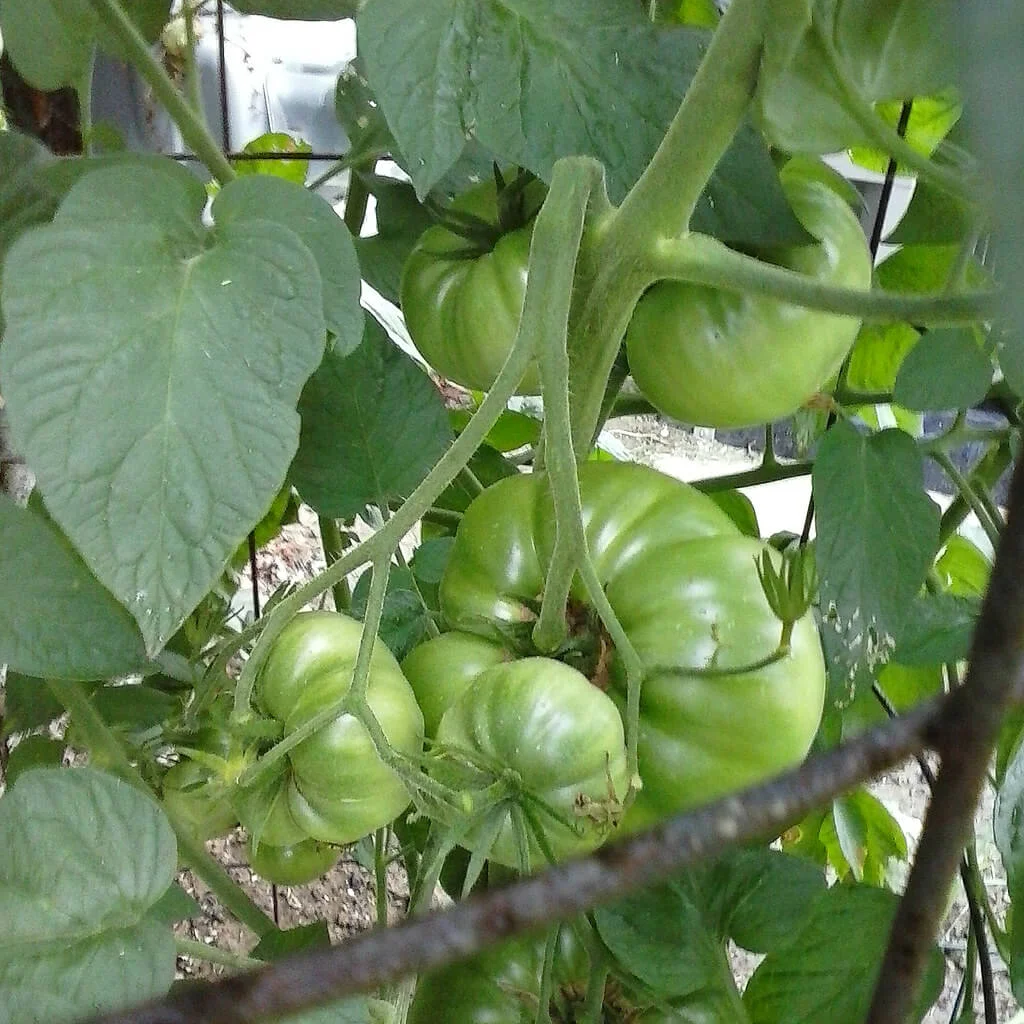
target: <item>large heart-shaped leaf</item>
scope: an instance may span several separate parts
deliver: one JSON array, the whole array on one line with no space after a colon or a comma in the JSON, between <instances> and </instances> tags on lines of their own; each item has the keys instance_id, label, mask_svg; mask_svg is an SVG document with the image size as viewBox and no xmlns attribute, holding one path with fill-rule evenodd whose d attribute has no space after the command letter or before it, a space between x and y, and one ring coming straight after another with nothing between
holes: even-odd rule
<instances>
[{"instance_id":1,"label":"large heart-shaped leaf","mask_svg":"<svg viewBox=\"0 0 1024 1024\"><path fill-rule=\"evenodd\" d=\"M241 178L229 184L218 195L212 211L219 227L261 219L279 224L297 234L316 259L321 278L326 328L335 335L333 350L343 355L355 349L362 339L364 320L359 300L361 283L359 264L351 235L341 219L324 199L281 177L256 175Z\"/></svg>"},{"instance_id":2,"label":"large heart-shaped leaf","mask_svg":"<svg viewBox=\"0 0 1024 1024\"><path fill-rule=\"evenodd\" d=\"M39 768L25 773L0 801L0 918L0 1004L3 1021L13 1024L58 1024L165 993L174 979L175 951L171 929L149 913L171 886L177 865L176 844L168 822L154 801L121 780L90 768L68 769Z\"/></svg>"},{"instance_id":3,"label":"large heart-shaped leaf","mask_svg":"<svg viewBox=\"0 0 1024 1024\"><path fill-rule=\"evenodd\" d=\"M116 165L86 176L71 189L52 224L25 234L12 247L4 267L6 334L0 352L0 369L14 439L34 470L48 509L98 577L135 616L150 652L159 650L218 577L226 562L278 493L297 445L299 422L295 407L303 384L322 359L325 335L320 277L315 258L295 233L276 223L245 220L209 231L200 222L206 194L196 177L168 162L165 169Z\"/></svg>"}]
</instances>

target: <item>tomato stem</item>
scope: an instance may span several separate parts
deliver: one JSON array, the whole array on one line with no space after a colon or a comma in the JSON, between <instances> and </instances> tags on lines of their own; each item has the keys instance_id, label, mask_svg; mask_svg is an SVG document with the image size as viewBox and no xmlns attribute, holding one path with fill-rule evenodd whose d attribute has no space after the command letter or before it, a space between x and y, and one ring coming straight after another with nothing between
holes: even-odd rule
<instances>
[{"instance_id":1,"label":"tomato stem","mask_svg":"<svg viewBox=\"0 0 1024 1024\"><path fill-rule=\"evenodd\" d=\"M554 989L554 965L556 953L558 948L559 926L555 925L549 931L546 938L538 1006L535 1018L535 1024L551 1024L550 1005Z\"/></svg>"},{"instance_id":2,"label":"tomato stem","mask_svg":"<svg viewBox=\"0 0 1024 1024\"><path fill-rule=\"evenodd\" d=\"M678 110L652 160L625 199L614 218L627 252L635 253L650 239L676 236L687 230L694 210L714 170L740 128L756 87L763 41L765 10L765 0L733 0L715 31L708 48Z\"/></svg>"},{"instance_id":3,"label":"tomato stem","mask_svg":"<svg viewBox=\"0 0 1024 1024\"><path fill-rule=\"evenodd\" d=\"M183 139L222 185L236 178L235 171L208 130L202 119L176 87L136 27L117 0L89 0L90 5L100 20L122 45L130 61L143 77L182 133Z\"/></svg>"},{"instance_id":4,"label":"tomato stem","mask_svg":"<svg viewBox=\"0 0 1024 1024\"><path fill-rule=\"evenodd\" d=\"M733 250L710 236L694 233L683 238L658 240L649 246L646 258L653 278L674 280L779 299L804 307L875 322L910 322L923 325L953 326L978 322L994 315L997 290L910 295L876 290L870 291L825 284L801 273L770 264Z\"/></svg>"}]
</instances>

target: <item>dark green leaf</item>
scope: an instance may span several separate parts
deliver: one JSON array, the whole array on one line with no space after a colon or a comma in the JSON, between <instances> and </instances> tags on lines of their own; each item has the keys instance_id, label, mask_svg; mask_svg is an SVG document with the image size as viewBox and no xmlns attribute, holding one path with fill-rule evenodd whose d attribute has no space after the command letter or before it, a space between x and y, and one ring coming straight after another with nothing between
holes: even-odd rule
<instances>
[{"instance_id":1,"label":"dark green leaf","mask_svg":"<svg viewBox=\"0 0 1024 1024\"><path fill-rule=\"evenodd\" d=\"M129 165L99 169L73 186L52 224L18 238L5 264L4 297L7 328L0 354L0 368L14 440L34 469L49 510L100 579L132 611L152 652L159 649L219 576L228 559L277 494L297 445L299 422L294 408L303 384L321 360L325 335L320 277L314 257L293 230L265 221L237 223L208 232L199 220L207 197L199 180L166 160L161 171Z\"/></svg>"},{"instance_id":2,"label":"dark green leaf","mask_svg":"<svg viewBox=\"0 0 1024 1024\"><path fill-rule=\"evenodd\" d=\"M857 885L841 885L820 894L810 906L807 920L788 945L769 954L753 974L742 998L754 1024L863 1024L885 947L882 937L887 935L899 898L887 890ZM941 992L944 962L938 950L933 949L929 958L924 989L913 1019L918 1020Z\"/></svg>"},{"instance_id":3,"label":"dark green leaf","mask_svg":"<svg viewBox=\"0 0 1024 1024\"><path fill-rule=\"evenodd\" d=\"M262 936L250 955L257 959L272 961L305 950L330 947L331 942L326 921L321 920L310 924L301 925L286 929L273 929Z\"/></svg>"},{"instance_id":4,"label":"dark green leaf","mask_svg":"<svg viewBox=\"0 0 1024 1024\"><path fill-rule=\"evenodd\" d=\"M63 714L64 708L53 695L45 680L25 675L8 668L5 684L5 713L0 738L8 736L16 732L24 732L42 727Z\"/></svg>"},{"instance_id":5,"label":"dark green leaf","mask_svg":"<svg viewBox=\"0 0 1024 1024\"><path fill-rule=\"evenodd\" d=\"M895 384L894 399L908 409L925 411L969 408L983 399L992 383L993 367L990 359L979 345L972 330L961 328L928 331L910 351L900 368Z\"/></svg>"},{"instance_id":6,"label":"dark green leaf","mask_svg":"<svg viewBox=\"0 0 1024 1024\"><path fill-rule=\"evenodd\" d=\"M418 200L412 186L396 180L377 176L364 176L369 189L376 198L377 234L355 240L363 277L371 286L392 303L399 304L402 269L409 254L422 233L434 223Z\"/></svg>"},{"instance_id":7,"label":"dark green leaf","mask_svg":"<svg viewBox=\"0 0 1024 1024\"><path fill-rule=\"evenodd\" d=\"M335 335L334 350L338 355L345 355L356 348L362 339L364 318L360 305L360 270L352 238L342 220L325 200L293 182L269 176L254 176L236 180L225 187L217 196L212 209L219 229L268 220L292 231L299 237L316 260L322 286L324 315L327 329Z\"/></svg>"},{"instance_id":8,"label":"dark green leaf","mask_svg":"<svg viewBox=\"0 0 1024 1024\"><path fill-rule=\"evenodd\" d=\"M200 917L203 912L199 904L176 883L172 883L161 898L150 908L149 915L152 919L168 925L193 918Z\"/></svg>"},{"instance_id":9,"label":"dark green leaf","mask_svg":"<svg viewBox=\"0 0 1024 1024\"><path fill-rule=\"evenodd\" d=\"M903 626L896 638L895 659L906 665L923 665L956 662L967 658L980 610L980 600L976 598L960 597L948 593L919 597L912 603Z\"/></svg>"},{"instance_id":10,"label":"dark green leaf","mask_svg":"<svg viewBox=\"0 0 1024 1024\"><path fill-rule=\"evenodd\" d=\"M628 970L662 997L688 996L720 984L723 952L720 942L707 928L699 910L688 896L677 886L663 886L643 891L609 907L597 908L595 918L600 936L618 961Z\"/></svg>"},{"instance_id":11,"label":"dark green leaf","mask_svg":"<svg viewBox=\"0 0 1024 1024\"><path fill-rule=\"evenodd\" d=\"M417 591L410 570L402 568L393 568L389 577L381 621L378 631L379 637L398 660L402 659L418 644L426 638L432 616ZM361 620L365 614L371 574L369 570L362 574L354 587L352 597L351 614Z\"/></svg>"},{"instance_id":12,"label":"dark green leaf","mask_svg":"<svg viewBox=\"0 0 1024 1024\"><path fill-rule=\"evenodd\" d=\"M181 711L182 701L144 683L101 687L94 692L91 699L98 712L109 725L133 731L143 731L165 723L177 712Z\"/></svg>"},{"instance_id":13,"label":"dark green leaf","mask_svg":"<svg viewBox=\"0 0 1024 1024\"><path fill-rule=\"evenodd\" d=\"M303 499L323 515L344 519L359 514L367 505L409 496L450 443L451 433L441 397L427 375L389 340L380 326L369 317L362 346L346 358L330 352L304 389L299 406L302 422L300 445L292 467L292 478Z\"/></svg>"},{"instance_id":14,"label":"dark green leaf","mask_svg":"<svg viewBox=\"0 0 1024 1024\"><path fill-rule=\"evenodd\" d=\"M357 154L384 151L397 156L396 144L366 77L361 56L357 56L340 74L335 88L335 113L338 121L348 136L352 152ZM375 162L371 157L366 164L371 167Z\"/></svg>"},{"instance_id":15,"label":"dark green leaf","mask_svg":"<svg viewBox=\"0 0 1024 1024\"><path fill-rule=\"evenodd\" d=\"M760 530L754 506L748 497L740 491L734 490L714 491L708 496L731 518L736 525L745 535L756 538L760 537Z\"/></svg>"},{"instance_id":16,"label":"dark green leaf","mask_svg":"<svg viewBox=\"0 0 1024 1024\"><path fill-rule=\"evenodd\" d=\"M890 658L910 605L922 585L938 545L939 510L924 490L922 457L911 438L900 430L888 430L862 437L850 424L841 421L822 440L812 474L817 518L817 557L824 632L829 639L839 639L839 650L832 649L831 683L836 698L852 698L861 671L872 673Z\"/></svg>"},{"instance_id":17,"label":"dark green leaf","mask_svg":"<svg viewBox=\"0 0 1024 1024\"><path fill-rule=\"evenodd\" d=\"M909 207L900 222L886 241L898 245L911 245L958 244L973 227L973 218L968 208L955 197L928 182L918 180Z\"/></svg>"},{"instance_id":18,"label":"dark green leaf","mask_svg":"<svg viewBox=\"0 0 1024 1024\"><path fill-rule=\"evenodd\" d=\"M590 0L582 9L570 0L519 0L513 10L499 0L371 0L359 16L359 39L368 77L420 195L427 193L459 158L471 137L477 140L501 162L516 163L547 180L557 158L574 154L592 155L606 164L610 194L617 201L637 179L662 138L706 47L707 32L688 28L656 29L643 15L639 5L612 0ZM724 238L762 244L802 239L803 232L786 203L764 146L752 130L743 130L713 176L693 226Z\"/></svg>"},{"instance_id":19,"label":"dark green leaf","mask_svg":"<svg viewBox=\"0 0 1024 1024\"><path fill-rule=\"evenodd\" d=\"M175 950L171 928L149 916L172 882L178 865L174 835L156 803L123 780L92 769L40 769L25 773L0 801L0 918L4 923L4 941L0 950L0 1000L6 1020L36 1024L58 1024L164 994L174 978Z\"/></svg>"},{"instance_id":20,"label":"dark green leaf","mask_svg":"<svg viewBox=\"0 0 1024 1024\"><path fill-rule=\"evenodd\" d=\"M241 13L257 15L287 20L314 21L318 20L331 21L354 17L364 0L233 0L232 5L233 9Z\"/></svg>"},{"instance_id":21,"label":"dark green leaf","mask_svg":"<svg viewBox=\"0 0 1024 1024\"><path fill-rule=\"evenodd\" d=\"M515 475L518 471L506 458L490 446L484 445L475 452L469 463L469 467L480 483L485 487L507 476ZM436 503L439 508L462 512L469 506L476 494L461 477L457 477L453 482L439 497Z\"/></svg>"},{"instance_id":22,"label":"dark green leaf","mask_svg":"<svg viewBox=\"0 0 1024 1024\"><path fill-rule=\"evenodd\" d=\"M51 91L64 86L79 86L89 70L97 38L106 50L124 56L119 42L102 28L88 0L5 0L0 9L0 23L5 47L21 75L38 90ZM121 7L148 41L155 41L167 20L171 0L122 0Z\"/></svg>"},{"instance_id":23,"label":"dark green leaf","mask_svg":"<svg viewBox=\"0 0 1024 1024\"><path fill-rule=\"evenodd\" d=\"M417 548L410 565L411 570L420 584L435 585L439 584L449 559L454 541L453 538L438 538L426 541Z\"/></svg>"},{"instance_id":24,"label":"dark green leaf","mask_svg":"<svg viewBox=\"0 0 1024 1024\"><path fill-rule=\"evenodd\" d=\"M100 584L58 530L44 518L18 506L9 498L0 494L0 533L3 537L3 554L0 558L0 652L13 671L30 676L88 680L138 671L146 662L142 640L132 618ZM28 715L33 725L44 724Z\"/></svg>"},{"instance_id":25,"label":"dark green leaf","mask_svg":"<svg viewBox=\"0 0 1024 1024\"><path fill-rule=\"evenodd\" d=\"M846 70L861 95L870 101L904 99L933 93L951 84L957 77L952 20L955 0L834 0L832 19L836 45Z\"/></svg>"},{"instance_id":26,"label":"dark green leaf","mask_svg":"<svg viewBox=\"0 0 1024 1024\"><path fill-rule=\"evenodd\" d=\"M11 749L6 768L6 781L8 786L13 785L17 778L24 773L33 769L44 767L59 767L62 763L65 746L63 742L40 735L32 735L23 739Z\"/></svg>"},{"instance_id":27,"label":"dark green leaf","mask_svg":"<svg viewBox=\"0 0 1024 1024\"><path fill-rule=\"evenodd\" d=\"M710 897L720 900L727 893L720 937L730 937L741 947L757 953L764 953L785 946L802 925L812 899L826 888L823 871L807 860L769 849L734 852L712 869L703 887Z\"/></svg>"}]
</instances>

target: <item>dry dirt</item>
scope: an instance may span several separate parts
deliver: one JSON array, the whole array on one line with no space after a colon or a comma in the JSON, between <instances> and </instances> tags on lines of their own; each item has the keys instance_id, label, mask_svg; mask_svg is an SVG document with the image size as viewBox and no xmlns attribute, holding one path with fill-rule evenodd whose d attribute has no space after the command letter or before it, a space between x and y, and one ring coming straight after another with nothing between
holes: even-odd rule
<instances>
[{"instance_id":1,"label":"dry dirt","mask_svg":"<svg viewBox=\"0 0 1024 1024\"><path fill-rule=\"evenodd\" d=\"M276 889L251 873L246 862L244 843L235 835L211 845L213 852L262 907L276 914L282 928L325 919L334 942L374 925L376 912L372 874L348 855L321 881L310 885ZM635 459L687 478L735 472L754 463L752 453L718 444L708 432L691 432L649 416L616 421L606 440ZM287 528L279 539L259 557L259 581L264 600L283 582L304 580L323 567L315 516L305 508L298 523ZM912 850L928 803L928 788L915 764L911 763L879 779L871 788L901 824ZM946 984L941 999L926 1018L926 1024L947 1022L962 978L967 932L967 907L957 887L939 941L946 958ZM199 899L204 916L178 926L181 935L242 953L251 948L251 935L228 916L187 872L182 883ZM1007 906L1005 876L991 837L992 794L988 793L977 818L980 865L990 900L1001 919ZM1005 966L996 958L995 967L1000 1024L1024 1024L1024 1017L1011 997ZM404 913L407 890L402 874L393 867L388 880L389 916L392 920ZM769 532L805 510L801 507L769 508L762 520L762 531ZM209 976L223 969L182 956L178 965L182 976ZM734 949L734 966L742 984L754 968L758 958ZM252 614L249 580L240 588L239 609ZM798 504L792 492L779 492L778 502ZM983 1020L980 991L976 1003L976 1019ZM906 866L893 865L898 878Z\"/></svg>"}]
</instances>

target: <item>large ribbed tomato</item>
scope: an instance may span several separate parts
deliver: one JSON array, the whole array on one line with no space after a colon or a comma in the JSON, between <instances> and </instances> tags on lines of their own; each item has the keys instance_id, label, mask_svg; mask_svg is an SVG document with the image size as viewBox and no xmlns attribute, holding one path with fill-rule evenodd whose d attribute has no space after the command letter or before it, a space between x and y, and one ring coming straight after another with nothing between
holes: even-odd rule
<instances>
[{"instance_id":1,"label":"large ribbed tomato","mask_svg":"<svg viewBox=\"0 0 1024 1024\"><path fill-rule=\"evenodd\" d=\"M352 842L391 822L410 803L410 796L398 775L382 762L364 726L352 714L343 713L294 747L287 755L287 773L278 783L270 782L267 816L274 824L264 839L286 846L302 835L337 845ZM257 680L256 696L262 709L281 722L286 737L349 691L363 626L355 620L332 612L306 612L296 616L275 640ZM371 662L365 699L394 750L415 758L422 750L423 718L410 687L393 656L378 641ZM251 812L242 814L244 824L253 817Z\"/></svg>"},{"instance_id":2,"label":"large ribbed tomato","mask_svg":"<svg viewBox=\"0 0 1024 1024\"><path fill-rule=\"evenodd\" d=\"M821 716L826 680L817 629L810 613L795 625L789 655L759 670L698 675L694 670L742 668L775 651L781 628L762 591L754 562L767 546L745 536L710 499L687 485L645 467L621 463L587 463L579 469L584 521L592 557L610 603L647 670L641 701L639 768L644 786L624 821L631 829L745 786L801 761L810 747ZM520 475L497 482L476 499L463 517L440 589L441 608L452 630L478 638L470 656L480 665L479 639L494 643L494 660L531 653L530 633L537 614L554 537L554 516L544 476ZM560 658L581 670L624 711L625 681L621 661L576 584L567 614L572 636ZM433 658L421 653L405 667L416 690L430 690L431 718L440 716L439 735L446 735L447 716L458 710L459 719L483 712L473 708L475 683L468 684L460 646L449 639L447 651ZM501 742L511 747L518 722L510 713ZM543 664L529 670L537 688L543 688ZM444 682L453 684L452 706L445 712ZM509 669L501 664L483 676Z\"/></svg>"}]
</instances>

